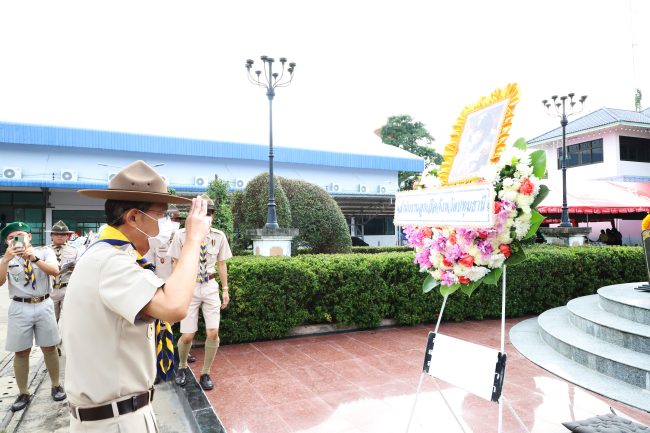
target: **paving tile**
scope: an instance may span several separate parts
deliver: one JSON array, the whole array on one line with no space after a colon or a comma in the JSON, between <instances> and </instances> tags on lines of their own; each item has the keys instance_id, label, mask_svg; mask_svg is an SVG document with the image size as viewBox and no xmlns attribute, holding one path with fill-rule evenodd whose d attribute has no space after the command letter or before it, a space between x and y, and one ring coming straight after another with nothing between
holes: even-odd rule
<instances>
[{"instance_id":1,"label":"paving tile","mask_svg":"<svg viewBox=\"0 0 650 433\"><path fill-rule=\"evenodd\" d=\"M406 430L420 380L427 334L436 324L427 324L410 327L398 327L225 346L219 351L212 371L215 376L215 393L207 394L229 433L390 433ZM563 420L580 419L608 412L610 406L622 414L650 426L650 414L610 400L570 384L532 363L518 353L509 342L505 345L508 358L504 395L532 433L564 433ZM438 431L452 432L461 431L454 417L458 416L467 433L482 433L496 430L499 405L481 399L425 374L411 424L410 433ZM500 344L500 319L457 323L443 322L440 329L444 334L498 349ZM503 407L503 433L519 433L523 430L509 410ZM197 374L201 367L202 349L192 350L199 359L192 368ZM525 318L506 320L506 336L512 326ZM452 414L438 391L437 383L452 410Z\"/></svg>"}]
</instances>

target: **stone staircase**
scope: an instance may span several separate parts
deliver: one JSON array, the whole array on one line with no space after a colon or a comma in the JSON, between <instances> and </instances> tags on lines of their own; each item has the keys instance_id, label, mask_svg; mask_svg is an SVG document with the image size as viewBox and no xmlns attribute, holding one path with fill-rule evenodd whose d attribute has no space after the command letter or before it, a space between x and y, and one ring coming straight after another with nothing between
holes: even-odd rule
<instances>
[{"instance_id":1,"label":"stone staircase","mask_svg":"<svg viewBox=\"0 0 650 433\"><path fill-rule=\"evenodd\" d=\"M650 293L633 290L642 282L601 287L597 294L571 300L566 306L548 310L538 317L524 321L513 327L510 333L511 342L524 356L549 371L573 383L610 398L650 412Z\"/></svg>"}]
</instances>

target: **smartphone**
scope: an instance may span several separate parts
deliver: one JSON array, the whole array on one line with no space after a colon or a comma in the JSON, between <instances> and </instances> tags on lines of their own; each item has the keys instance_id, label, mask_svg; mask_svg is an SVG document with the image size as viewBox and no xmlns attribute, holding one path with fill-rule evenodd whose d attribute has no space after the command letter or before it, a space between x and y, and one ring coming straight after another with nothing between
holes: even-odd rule
<instances>
[{"instance_id":1,"label":"smartphone","mask_svg":"<svg viewBox=\"0 0 650 433\"><path fill-rule=\"evenodd\" d=\"M16 249L21 250L25 248L25 236L23 235L16 235L13 239L13 247Z\"/></svg>"}]
</instances>

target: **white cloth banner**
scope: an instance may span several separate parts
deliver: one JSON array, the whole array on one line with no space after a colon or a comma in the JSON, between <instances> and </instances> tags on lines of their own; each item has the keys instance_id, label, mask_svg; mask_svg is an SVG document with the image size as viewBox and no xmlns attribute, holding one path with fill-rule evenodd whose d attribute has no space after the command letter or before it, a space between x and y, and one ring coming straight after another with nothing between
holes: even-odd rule
<instances>
[{"instance_id":1,"label":"white cloth banner","mask_svg":"<svg viewBox=\"0 0 650 433\"><path fill-rule=\"evenodd\" d=\"M424 190L404 191L396 194L395 213L394 224L402 226L408 225L440 227L441 226L449 226L486 228L493 226L494 192L491 184L473 184Z\"/></svg>"}]
</instances>

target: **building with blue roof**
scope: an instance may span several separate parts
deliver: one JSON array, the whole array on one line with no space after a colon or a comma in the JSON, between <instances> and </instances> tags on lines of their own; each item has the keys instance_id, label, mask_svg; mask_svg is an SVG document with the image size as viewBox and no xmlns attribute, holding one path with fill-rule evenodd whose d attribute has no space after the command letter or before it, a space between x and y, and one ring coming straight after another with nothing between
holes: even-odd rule
<instances>
[{"instance_id":1,"label":"building with blue roof","mask_svg":"<svg viewBox=\"0 0 650 433\"><path fill-rule=\"evenodd\" d=\"M268 145L195 139L60 127L0 122L0 224L14 220L26 221L35 228L35 245L46 238L42 235L55 221L62 219L73 229L79 232L94 230L103 223L103 202L82 197L75 190L86 188L106 188L108 180L122 167L139 158L154 166L164 176L169 185L182 195L193 195L205 191L209 182L216 176L228 182L232 190L243 189L251 178L268 171ZM279 176L304 180L322 186L337 200L351 227L351 233L362 236L372 245L395 245L397 237L392 221L394 193L398 190L397 180L399 171L423 171L423 159L396 147L379 144L371 149L341 152L303 148L274 146L274 173Z\"/></svg>"}]
</instances>

